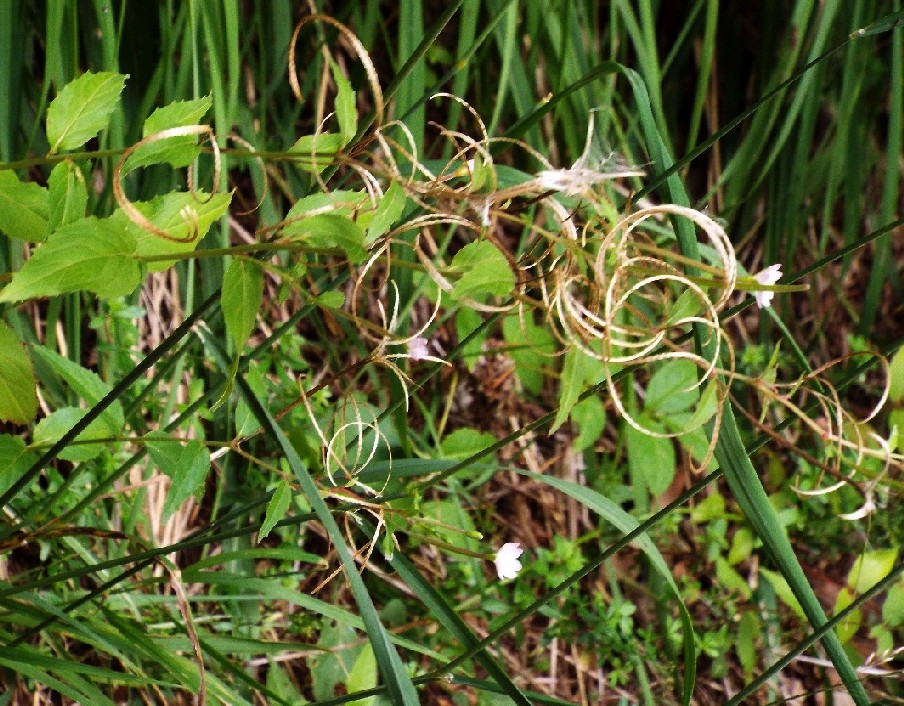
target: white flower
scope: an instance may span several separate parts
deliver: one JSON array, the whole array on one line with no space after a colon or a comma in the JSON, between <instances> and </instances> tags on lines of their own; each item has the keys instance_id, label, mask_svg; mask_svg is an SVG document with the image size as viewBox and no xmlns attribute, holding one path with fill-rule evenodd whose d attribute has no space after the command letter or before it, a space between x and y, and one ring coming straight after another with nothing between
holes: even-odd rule
<instances>
[{"instance_id":1,"label":"white flower","mask_svg":"<svg viewBox=\"0 0 904 706\"><path fill-rule=\"evenodd\" d=\"M498 575L500 579L514 579L522 568L522 565L519 559L524 550L521 548L520 543L505 543L497 552L494 561Z\"/></svg>"},{"instance_id":2,"label":"white flower","mask_svg":"<svg viewBox=\"0 0 904 706\"><path fill-rule=\"evenodd\" d=\"M781 264L772 264L752 276L759 283L763 285L770 286L775 285L782 277ZM763 308L771 305L775 292L771 291L756 291L754 296L759 307Z\"/></svg>"},{"instance_id":3,"label":"white flower","mask_svg":"<svg viewBox=\"0 0 904 706\"><path fill-rule=\"evenodd\" d=\"M407 350L407 355L412 362L429 359L431 358L428 347L429 342L427 338L418 336L410 339L406 342Z\"/></svg>"}]
</instances>

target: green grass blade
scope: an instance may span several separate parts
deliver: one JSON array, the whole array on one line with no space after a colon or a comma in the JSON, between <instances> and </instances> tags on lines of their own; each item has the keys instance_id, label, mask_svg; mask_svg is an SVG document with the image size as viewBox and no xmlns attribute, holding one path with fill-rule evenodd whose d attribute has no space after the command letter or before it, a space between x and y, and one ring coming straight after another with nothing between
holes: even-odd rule
<instances>
[{"instance_id":1,"label":"green grass blade","mask_svg":"<svg viewBox=\"0 0 904 706\"><path fill-rule=\"evenodd\" d=\"M756 472L753 467L741 441L730 402L725 403L715 456L742 511L775 560L814 628L825 625L826 616L796 557ZM649 104L642 78L634 71L625 68L624 73L633 88L642 127L651 157L660 168L671 169L672 160L659 136ZM830 630L823 638L823 644L850 694L858 706L866 706L870 701L855 671L836 634ZM693 260L699 260L696 235L693 228L687 221L676 219L675 227L682 253ZM674 175L665 180L666 193L672 202L687 206L689 201L680 180ZM703 356L709 359L711 351L706 350L711 344L703 344L698 335L697 346Z\"/></svg>"}]
</instances>

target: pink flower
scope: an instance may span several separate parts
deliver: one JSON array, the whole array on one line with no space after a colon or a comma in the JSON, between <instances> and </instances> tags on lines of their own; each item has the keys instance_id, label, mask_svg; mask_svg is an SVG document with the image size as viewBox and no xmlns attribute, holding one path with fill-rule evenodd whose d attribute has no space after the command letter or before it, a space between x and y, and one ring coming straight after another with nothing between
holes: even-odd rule
<instances>
[{"instance_id":1,"label":"pink flower","mask_svg":"<svg viewBox=\"0 0 904 706\"><path fill-rule=\"evenodd\" d=\"M519 559L524 550L520 547L520 543L505 543L497 552L494 561L498 575L501 580L516 578L518 573L522 569L522 565Z\"/></svg>"},{"instance_id":2,"label":"pink flower","mask_svg":"<svg viewBox=\"0 0 904 706\"><path fill-rule=\"evenodd\" d=\"M431 357L429 353L428 344L428 339L421 337L417 337L407 340L407 355L412 362L428 359Z\"/></svg>"},{"instance_id":3,"label":"pink flower","mask_svg":"<svg viewBox=\"0 0 904 706\"><path fill-rule=\"evenodd\" d=\"M759 283L763 285L770 286L775 285L782 277L781 264L772 264L752 276ZM771 305L775 292L766 290L754 292L754 296L759 307L763 308Z\"/></svg>"}]
</instances>

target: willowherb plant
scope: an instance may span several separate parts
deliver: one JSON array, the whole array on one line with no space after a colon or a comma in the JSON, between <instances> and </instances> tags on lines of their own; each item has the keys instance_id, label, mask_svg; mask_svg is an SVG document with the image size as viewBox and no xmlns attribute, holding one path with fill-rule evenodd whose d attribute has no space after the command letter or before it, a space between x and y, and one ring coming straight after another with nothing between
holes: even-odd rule
<instances>
[{"instance_id":1,"label":"willowherb plant","mask_svg":"<svg viewBox=\"0 0 904 706\"><path fill-rule=\"evenodd\" d=\"M818 439L828 459L817 466L831 481L797 489L803 496L828 493L852 483L863 494L863 506L842 517L860 520L881 505L880 482L904 461L889 441L862 426L874 418L886 395L866 417L854 420L827 376L835 361L788 381L739 374L726 318L738 291L753 291L761 308L783 287L775 265L751 277L740 273L732 242L715 217L681 204L634 203L623 181L645 173L592 152L593 115L584 152L572 166L559 168L523 141L491 136L477 111L459 96L438 92L429 100L457 102L473 129L435 125L433 150L451 158L431 160L402 119L389 119L374 63L352 32L333 18L310 15L294 28L288 78L297 99L303 101L295 57L302 30L325 24L335 29L364 67L374 113L371 125L360 124L356 96L338 60L326 47L312 133L289 148L286 162L313 184L313 192L295 201L280 222L261 225L249 242L209 252L196 247L215 221L226 217L233 194L217 192L226 154L212 128L199 122L212 103L209 98L165 106L147 119L143 139L122 153L111 175L115 211L104 219L85 215L85 177L70 158L59 159L46 188L3 177L14 196L33 204L39 229L31 255L0 292L0 303L27 302L64 293L87 291L109 300L132 295L146 274L170 269L178 261L211 256L230 257L218 294L228 340L225 347L206 326L191 320L180 335L193 331L226 382L209 401L211 417L230 395L232 383L260 430L235 432L212 457L197 427L146 433L172 420L126 420L121 404L97 375L49 352L33 354L58 374L91 409L46 407L28 448L20 437L0 436L12 459L3 499L21 537L38 540L64 521L90 522L89 505L107 494L123 501L136 488L115 485L137 464L146 463L169 490L153 521L164 520L204 490L212 466L238 456L280 478L258 529L259 541L293 516L292 496L302 495L340 558L313 592L317 593L344 570L392 699L413 704L414 686L359 574L366 568L379 572L376 550L437 610L462 644L479 656L479 640L444 607L429 582L403 561L404 534L451 527L418 512L419 497L467 463L422 470L415 485L396 473L401 453L430 460L432 449L418 440L399 440L384 419L398 407L409 413L425 380L425 368L450 369L453 357L437 341L447 319L461 311L476 312L488 329L498 318L516 319L528 347L553 368L560 362L558 410L549 416L551 432L567 421L585 387L604 392L622 422L648 438L684 440L689 433L706 428L706 448L690 462L699 471L716 458L724 422L736 436L731 408L742 410L737 390L747 384L763 402L762 415L749 411L749 421L760 429L793 416ZM335 370L297 378L297 398L271 414L266 386L250 386L240 359L277 299L266 294L285 289L290 323L318 308L338 341ZM52 103L47 131L54 152L75 150L96 134L116 105L125 76L85 74ZM33 422L38 410L33 366L17 335L1 322L0 417L24 426ZM77 464L63 485L90 476L83 499L56 519L32 515L36 477L61 453ZM696 375L672 392L692 399L678 428L659 428L639 416L637 399L648 395L656 375L691 365ZM204 645L176 564L154 557L169 578L197 666L197 691L229 695L222 681L206 681ZM186 188L143 202L128 197L128 174L160 163L188 171ZM522 568L519 542L477 552L434 535L425 541L444 550L494 561L499 579L514 579ZM625 533L639 531L636 521L612 502L551 480L549 484L584 499ZM279 423L297 410L314 453L303 460ZM211 192L196 188L192 165L203 155L198 137L209 143L213 161ZM228 136L287 191L278 169L239 136ZM694 641L684 605L686 662L685 701L693 687ZM251 442L264 434L274 440L285 465L277 469ZM678 221L691 228L701 259L692 258L676 233ZM659 572L666 564L645 534L635 538ZM491 659L484 666L509 693L521 694ZM96 459L105 451L118 460L136 454L113 473ZM60 618L55 614L14 639L17 646ZM391 402L381 382L386 375L398 383L402 396ZM552 345L531 347L531 334L542 327ZM327 85L335 86L334 112L327 114ZM48 512L64 499L61 490L42 506ZM137 371L154 388L151 363ZM102 539L133 539L122 532ZM70 122L56 120L67 109ZM329 276L312 278L319 267Z\"/></svg>"}]
</instances>

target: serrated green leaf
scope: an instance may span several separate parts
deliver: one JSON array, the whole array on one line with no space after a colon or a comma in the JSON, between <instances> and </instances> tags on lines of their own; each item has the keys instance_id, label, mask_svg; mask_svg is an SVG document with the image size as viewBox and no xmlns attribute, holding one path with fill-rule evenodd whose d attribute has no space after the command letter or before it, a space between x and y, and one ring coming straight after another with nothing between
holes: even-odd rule
<instances>
[{"instance_id":1,"label":"serrated green leaf","mask_svg":"<svg viewBox=\"0 0 904 706\"><path fill-rule=\"evenodd\" d=\"M102 417L91 422L85 430L76 437L75 442L58 454L60 459L76 462L84 462L92 459L101 454L107 443L84 443L113 437L118 434L119 430L112 428L107 420ZM75 425L87 413L87 409L72 407L63 407L51 413L36 425L33 434L33 443L42 447L48 447L57 441Z\"/></svg>"},{"instance_id":2,"label":"serrated green leaf","mask_svg":"<svg viewBox=\"0 0 904 706\"><path fill-rule=\"evenodd\" d=\"M87 188L83 172L71 160L67 159L55 166L48 179L49 193L49 231L55 231L61 226L69 224L84 218L88 200Z\"/></svg>"},{"instance_id":3,"label":"serrated green leaf","mask_svg":"<svg viewBox=\"0 0 904 706\"><path fill-rule=\"evenodd\" d=\"M187 238L197 226L197 237L190 241L178 242L162 238L131 222L123 211L117 209L109 220L132 234L136 243L135 254L141 257L182 254L192 252L196 249L214 222L227 212L231 199L231 193L219 193L211 196L203 191L196 191L194 195L183 192L172 192L145 202L133 202L134 206L157 227L177 239ZM163 271L172 266L177 259L146 262L148 272ZM189 220L182 216L185 208L192 209L195 218Z\"/></svg>"},{"instance_id":4,"label":"serrated green leaf","mask_svg":"<svg viewBox=\"0 0 904 706\"><path fill-rule=\"evenodd\" d=\"M4 433L0 438L0 494L5 493L25 472L37 459L37 454L28 450L23 439Z\"/></svg>"},{"instance_id":5,"label":"serrated green leaf","mask_svg":"<svg viewBox=\"0 0 904 706\"><path fill-rule=\"evenodd\" d=\"M0 231L9 237L32 242L42 242L46 240L49 232L48 218L49 210L49 197L48 190L33 183L20 181L12 170L0 170Z\"/></svg>"},{"instance_id":6,"label":"serrated green leaf","mask_svg":"<svg viewBox=\"0 0 904 706\"><path fill-rule=\"evenodd\" d=\"M197 441L164 440L156 435L146 437L147 447L154 462L171 480L170 487L162 511L163 521L167 520L188 498L201 492L210 468L210 454L206 447Z\"/></svg>"},{"instance_id":7,"label":"serrated green leaf","mask_svg":"<svg viewBox=\"0 0 904 706\"><path fill-rule=\"evenodd\" d=\"M210 109L212 105L212 98L208 95L197 99L189 100L175 101L155 109L145 120L142 131L142 137L147 137L160 131L172 128L199 124L200 120Z\"/></svg>"},{"instance_id":8,"label":"serrated green leaf","mask_svg":"<svg viewBox=\"0 0 904 706\"><path fill-rule=\"evenodd\" d=\"M367 252L364 246L364 232L359 225L346 216L330 213L310 216L304 218L286 226L283 233L296 239L307 243L316 248L341 248L352 263L361 263L367 256Z\"/></svg>"},{"instance_id":9,"label":"serrated green leaf","mask_svg":"<svg viewBox=\"0 0 904 706\"><path fill-rule=\"evenodd\" d=\"M277 486L268 504L264 520L258 532L258 543L267 537L277 522L283 519L290 505L292 497L292 492L291 485L286 481L281 481Z\"/></svg>"},{"instance_id":10,"label":"serrated green leaf","mask_svg":"<svg viewBox=\"0 0 904 706\"><path fill-rule=\"evenodd\" d=\"M0 302L14 302L36 297L43 297L89 289L103 299L130 294L140 282L140 268L134 257L135 241L132 235L109 220L89 217L65 226L54 232L47 241L36 249L33 255L13 277L11 283L0 292Z\"/></svg>"},{"instance_id":11,"label":"serrated green leaf","mask_svg":"<svg viewBox=\"0 0 904 706\"><path fill-rule=\"evenodd\" d=\"M337 95L335 101L335 110L343 145L347 144L355 135L357 131L357 122L356 97L351 85L336 62L331 59L330 66L337 89Z\"/></svg>"},{"instance_id":12,"label":"serrated green leaf","mask_svg":"<svg viewBox=\"0 0 904 706\"><path fill-rule=\"evenodd\" d=\"M79 397L90 405L94 405L110 392L111 387L95 373L82 367L76 363L43 346L34 346L31 353L38 358L60 376ZM113 400L102 414L100 418L105 420L112 434L118 434L125 426L125 417L120 400Z\"/></svg>"},{"instance_id":13,"label":"serrated green leaf","mask_svg":"<svg viewBox=\"0 0 904 706\"><path fill-rule=\"evenodd\" d=\"M239 351L243 348L249 337L262 302L263 292L263 275L259 266L244 259L234 259L230 264L224 276L221 293L221 305L228 334Z\"/></svg>"},{"instance_id":14,"label":"serrated green leaf","mask_svg":"<svg viewBox=\"0 0 904 706\"><path fill-rule=\"evenodd\" d=\"M175 168L185 167L192 163L201 152L201 147L198 143L199 135L181 135L157 140L143 145L130 155L122 170L124 174L134 169L152 164L168 164ZM176 101L158 108L145 120L141 137L146 138L160 131L178 127L198 125L201 119L210 109L213 101L209 95L195 100Z\"/></svg>"},{"instance_id":15,"label":"serrated green leaf","mask_svg":"<svg viewBox=\"0 0 904 706\"><path fill-rule=\"evenodd\" d=\"M892 570L898 555L898 548L890 548L866 552L857 558L849 572L847 579L848 586L857 594L863 593L871 588L877 583L886 577Z\"/></svg>"},{"instance_id":16,"label":"serrated green leaf","mask_svg":"<svg viewBox=\"0 0 904 706\"><path fill-rule=\"evenodd\" d=\"M51 154L64 150L80 147L106 126L110 115L117 105L127 77L121 74L106 72L95 73L87 72L63 88L49 106L47 112L47 136Z\"/></svg>"},{"instance_id":17,"label":"serrated green leaf","mask_svg":"<svg viewBox=\"0 0 904 706\"><path fill-rule=\"evenodd\" d=\"M36 382L31 362L21 342L13 331L4 322L0 321L0 393L0 420L20 424L27 424L33 420L37 410Z\"/></svg>"},{"instance_id":18,"label":"serrated green leaf","mask_svg":"<svg viewBox=\"0 0 904 706\"><path fill-rule=\"evenodd\" d=\"M289 150L290 153L298 153L299 159L293 162L310 173L320 173L330 165L341 151L344 144L342 135L331 133L321 133L317 135L302 136Z\"/></svg>"},{"instance_id":19,"label":"serrated green leaf","mask_svg":"<svg viewBox=\"0 0 904 706\"><path fill-rule=\"evenodd\" d=\"M499 296L511 295L514 290L515 278L506 258L494 244L488 241L476 241L466 245L454 256L450 266L451 271L461 274L453 287L451 294L453 298L467 297L482 302L490 295Z\"/></svg>"}]
</instances>

